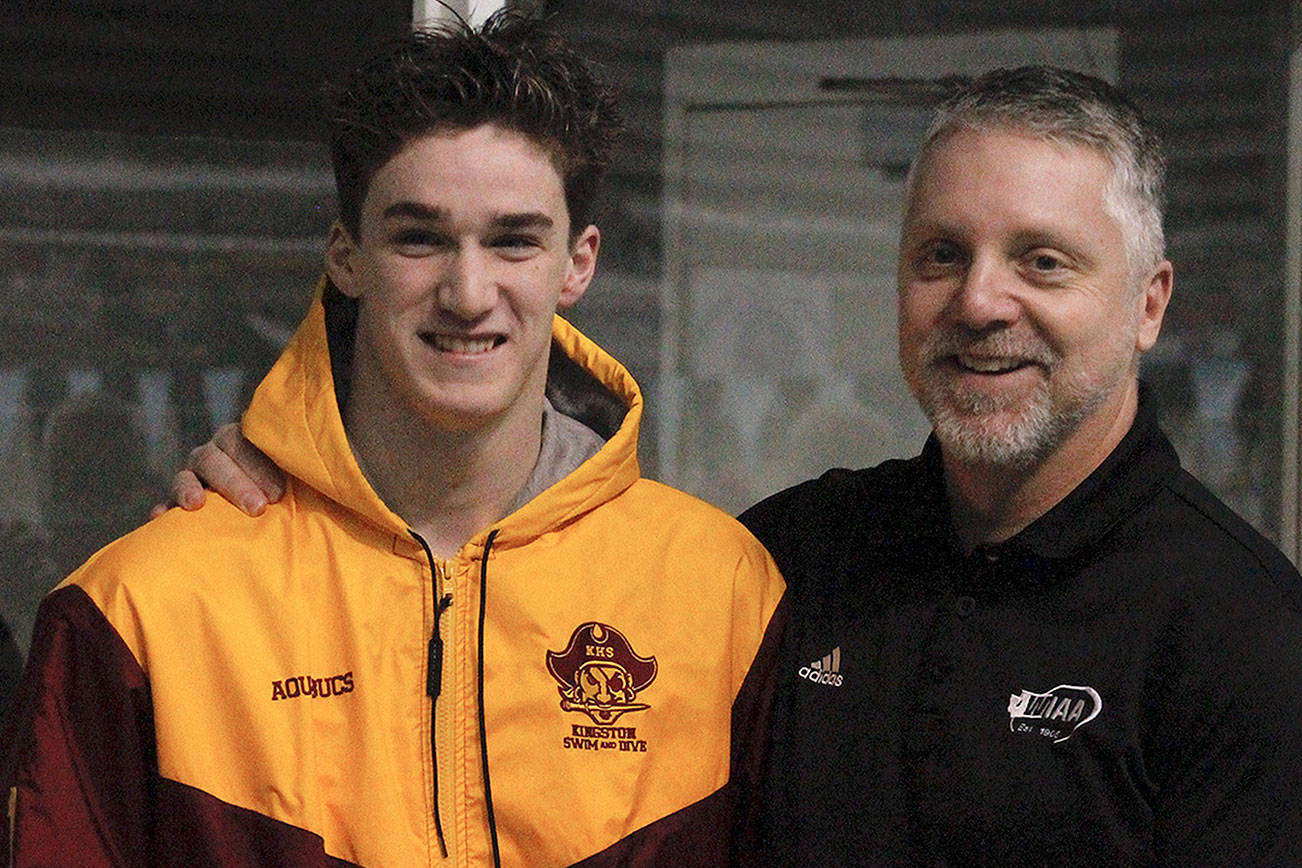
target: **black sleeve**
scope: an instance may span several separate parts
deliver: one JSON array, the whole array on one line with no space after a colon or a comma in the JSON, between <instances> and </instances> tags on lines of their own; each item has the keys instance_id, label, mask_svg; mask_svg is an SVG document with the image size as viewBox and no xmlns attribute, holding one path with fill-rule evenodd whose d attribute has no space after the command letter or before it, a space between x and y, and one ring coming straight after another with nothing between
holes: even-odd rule
<instances>
[{"instance_id":1,"label":"black sleeve","mask_svg":"<svg viewBox=\"0 0 1302 868\"><path fill-rule=\"evenodd\" d=\"M789 590L797 585L803 568L811 559L821 560L827 557L825 550L830 540L843 539L845 535L846 506L852 498L849 489L849 475L844 471L831 471L822 477L799 484L770 496L744 511L738 519L763 544L779 567Z\"/></svg>"},{"instance_id":2,"label":"black sleeve","mask_svg":"<svg viewBox=\"0 0 1302 868\"><path fill-rule=\"evenodd\" d=\"M1192 691L1181 718L1186 732L1170 732L1170 739L1180 740L1155 800L1154 841L1159 864L1172 866L1246 864L1302 865L1302 622L1290 617L1290 624L1255 633L1248 641L1227 643L1221 660L1207 666L1208 692L1217 698L1210 703L1200 702Z\"/></svg>"},{"instance_id":3,"label":"black sleeve","mask_svg":"<svg viewBox=\"0 0 1302 868\"><path fill-rule=\"evenodd\" d=\"M782 531L790 529L792 523L788 520L789 506L798 494L794 488L771 496L752 506L738 516L738 520L763 544L778 565L785 578L787 573L785 562L789 560L790 536Z\"/></svg>"}]
</instances>

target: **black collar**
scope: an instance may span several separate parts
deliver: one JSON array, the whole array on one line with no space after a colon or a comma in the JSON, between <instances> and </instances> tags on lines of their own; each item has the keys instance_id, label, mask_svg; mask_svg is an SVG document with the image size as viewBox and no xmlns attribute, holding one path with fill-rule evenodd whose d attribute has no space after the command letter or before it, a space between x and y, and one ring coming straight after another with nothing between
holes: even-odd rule
<instances>
[{"instance_id":1,"label":"black collar","mask_svg":"<svg viewBox=\"0 0 1302 868\"><path fill-rule=\"evenodd\" d=\"M1056 505L1006 542L979 546L970 556L1020 564L1016 573L1049 576L1058 572L1055 567L1091 550L1112 528L1150 499L1155 490L1173 477L1180 467L1175 450L1158 426L1152 403L1141 385L1137 417L1126 435L1103 463ZM933 433L920 456L924 477L919 507L933 516L928 524L919 514L913 528L928 537L928 544L945 546L951 557L963 558L962 548L951 521L939 444Z\"/></svg>"}]
</instances>

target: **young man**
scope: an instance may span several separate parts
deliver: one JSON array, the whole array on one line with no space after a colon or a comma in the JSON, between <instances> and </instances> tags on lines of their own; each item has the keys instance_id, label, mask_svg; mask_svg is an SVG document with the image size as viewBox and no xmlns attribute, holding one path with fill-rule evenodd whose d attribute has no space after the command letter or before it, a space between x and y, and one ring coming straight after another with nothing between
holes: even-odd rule
<instances>
[{"instance_id":1,"label":"young man","mask_svg":"<svg viewBox=\"0 0 1302 868\"><path fill-rule=\"evenodd\" d=\"M174 510L99 552L43 602L5 768L10 820L2 842L15 864L569 865L721 863L729 858L731 830L756 762L764 665L773 649L783 584L767 554L737 523L705 504L639 477L635 446L642 399L629 373L555 314L584 295L600 246L590 207L617 123L609 97L580 59L540 24L503 13L476 32L461 27L412 37L353 73L335 93L330 121L341 217L330 233L324 276L307 317L244 415L246 435L290 474L285 497L256 522L221 502L193 514Z\"/></svg>"}]
</instances>

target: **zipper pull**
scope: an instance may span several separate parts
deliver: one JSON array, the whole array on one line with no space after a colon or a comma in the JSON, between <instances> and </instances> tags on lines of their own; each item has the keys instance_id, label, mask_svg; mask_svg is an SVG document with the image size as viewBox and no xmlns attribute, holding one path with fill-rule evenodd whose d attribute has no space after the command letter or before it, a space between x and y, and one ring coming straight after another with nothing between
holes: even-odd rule
<instances>
[{"instance_id":1,"label":"zipper pull","mask_svg":"<svg viewBox=\"0 0 1302 868\"><path fill-rule=\"evenodd\" d=\"M441 691L441 679L443 655L443 643L440 626L442 613L452 604L452 596L448 593L438 603L436 613L436 622L434 630L429 641L427 652L427 695L432 699L437 699Z\"/></svg>"},{"instance_id":2,"label":"zipper pull","mask_svg":"<svg viewBox=\"0 0 1302 868\"><path fill-rule=\"evenodd\" d=\"M439 696L441 688L441 676L443 645L441 638L436 629L435 633L431 636L428 647L427 694L431 699L435 699Z\"/></svg>"}]
</instances>

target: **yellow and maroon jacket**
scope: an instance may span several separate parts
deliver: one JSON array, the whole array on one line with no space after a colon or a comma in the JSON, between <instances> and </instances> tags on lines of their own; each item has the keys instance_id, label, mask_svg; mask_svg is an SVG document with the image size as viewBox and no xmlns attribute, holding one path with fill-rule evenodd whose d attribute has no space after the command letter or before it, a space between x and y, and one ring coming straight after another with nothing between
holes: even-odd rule
<instances>
[{"instance_id":1,"label":"yellow and maroon jacket","mask_svg":"<svg viewBox=\"0 0 1302 868\"><path fill-rule=\"evenodd\" d=\"M321 295L243 417L246 434L290 474L286 497L253 519L216 497L194 514L175 509L100 551L44 600L3 766L10 818L0 850L20 865L717 865L734 858L759 763L784 584L764 549L733 519L700 501L640 476L635 446L642 403L637 386L625 368L557 317L548 395L571 416L583 391L618 399L612 423L583 419L608 440L594 457L516 511L477 534L452 558L437 559L373 491L353 460L338 411Z\"/></svg>"}]
</instances>

